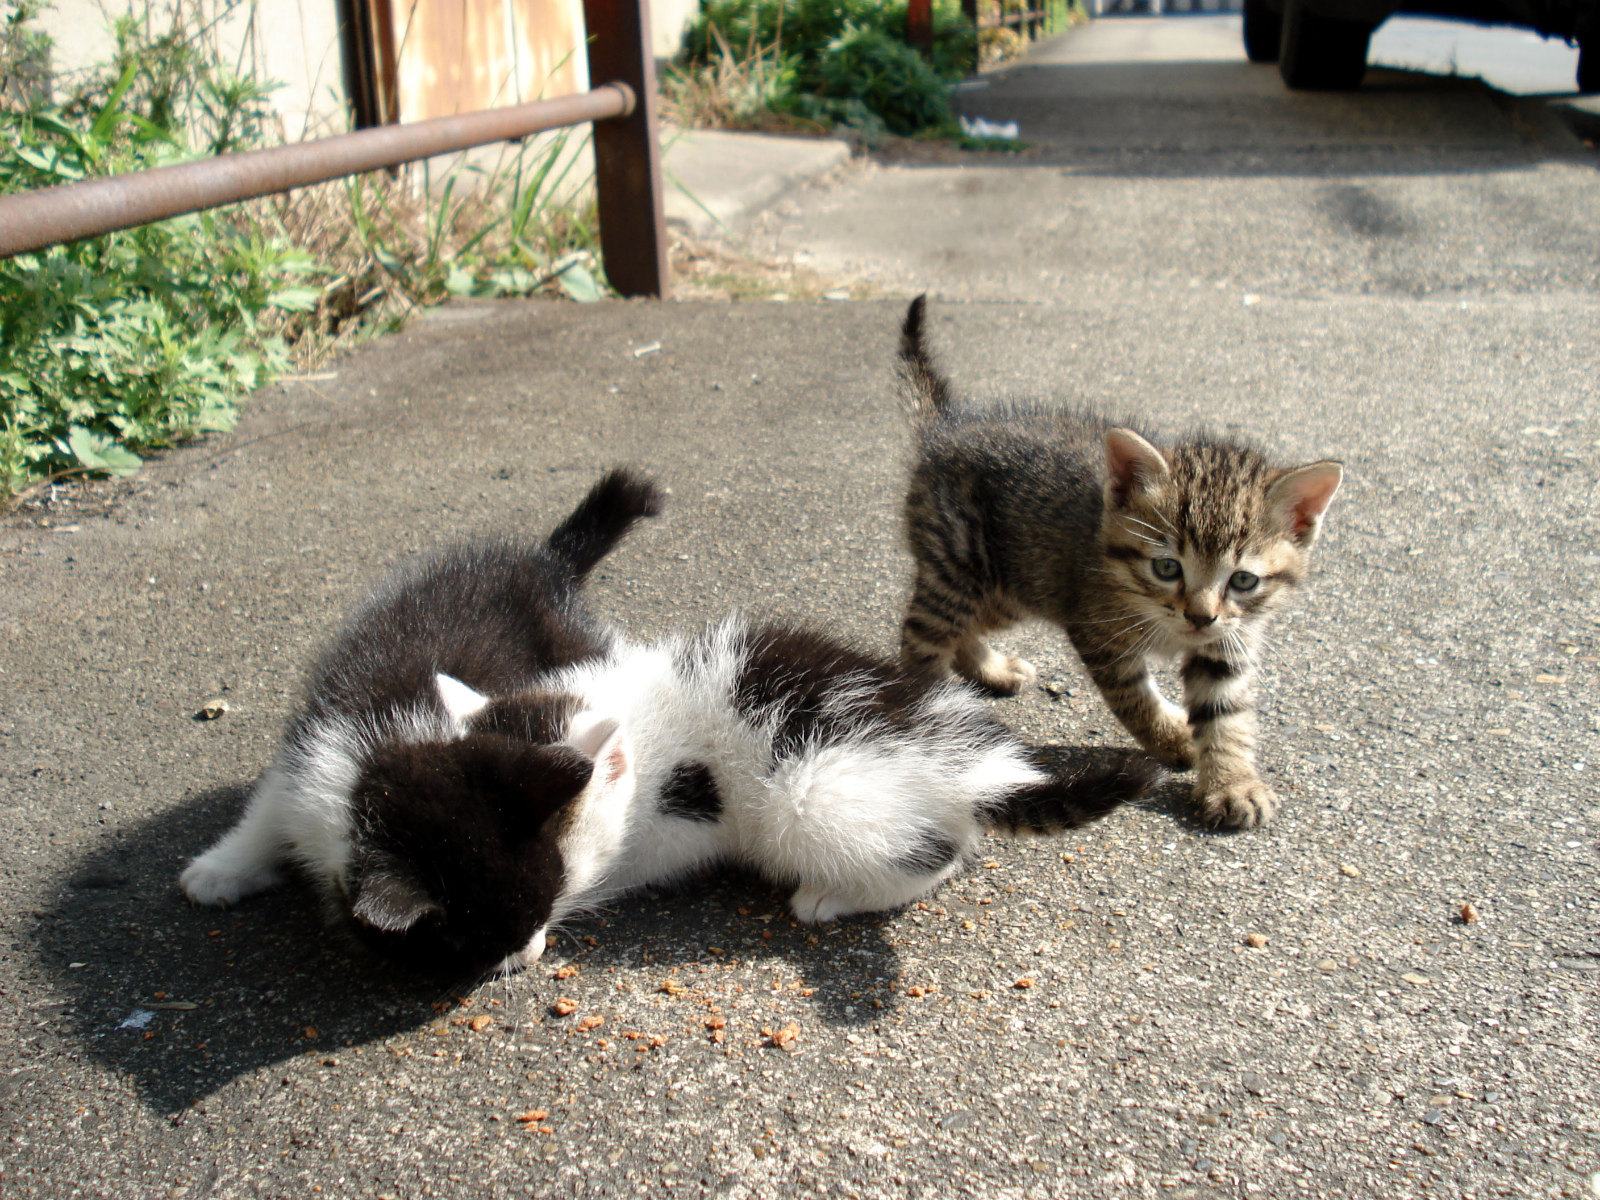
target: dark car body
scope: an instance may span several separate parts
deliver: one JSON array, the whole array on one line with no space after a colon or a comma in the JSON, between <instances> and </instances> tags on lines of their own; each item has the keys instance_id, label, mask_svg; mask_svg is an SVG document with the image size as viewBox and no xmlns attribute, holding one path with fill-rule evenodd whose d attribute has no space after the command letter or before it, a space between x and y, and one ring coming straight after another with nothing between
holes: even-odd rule
<instances>
[{"instance_id":1,"label":"dark car body","mask_svg":"<svg viewBox=\"0 0 1600 1200\"><path fill-rule=\"evenodd\" d=\"M1577 81L1579 91L1600 91L1600 0L1244 0L1245 45L1252 62L1278 62L1285 82L1292 88L1337 90L1358 87L1365 70L1367 45L1374 28L1395 14L1454 18L1488 24L1522 25L1545 35L1563 37L1580 47Z\"/></svg>"}]
</instances>

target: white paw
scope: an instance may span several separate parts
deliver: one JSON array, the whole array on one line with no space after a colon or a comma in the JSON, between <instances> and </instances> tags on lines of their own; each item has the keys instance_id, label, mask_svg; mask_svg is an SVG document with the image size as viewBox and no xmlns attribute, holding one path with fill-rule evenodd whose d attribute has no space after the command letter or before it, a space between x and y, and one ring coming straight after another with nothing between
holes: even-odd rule
<instances>
[{"instance_id":1,"label":"white paw","mask_svg":"<svg viewBox=\"0 0 1600 1200\"><path fill-rule=\"evenodd\" d=\"M186 896L194 903L209 906L222 906L234 904L245 897L275 886L282 881L279 874L272 866L258 866L242 871L230 869L226 864L216 862L210 854L195 859L180 875L180 885Z\"/></svg>"},{"instance_id":2,"label":"white paw","mask_svg":"<svg viewBox=\"0 0 1600 1200\"><path fill-rule=\"evenodd\" d=\"M830 922L853 910L851 906L828 894L818 891L803 889L794 894L791 900L791 907L797 919L803 924L818 924Z\"/></svg>"},{"instance_id":3,"label":"white paw","mask_svg":"<svg viewBox=\"0 0 1600 1200\"><path fill-rule=\"evenodd\" d=\"M997 696L1013 696L1039 678L1039 673L1032 663L1013 654L991 654L988 659L971 678L980 687L986 688Z\"/></svg>"}]
</instances>

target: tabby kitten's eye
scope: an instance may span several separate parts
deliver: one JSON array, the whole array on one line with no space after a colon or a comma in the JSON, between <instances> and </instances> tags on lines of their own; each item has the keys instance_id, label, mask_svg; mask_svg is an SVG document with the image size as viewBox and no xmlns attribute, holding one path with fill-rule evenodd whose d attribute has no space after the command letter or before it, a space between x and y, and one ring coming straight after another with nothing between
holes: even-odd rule
<instances>
[{"instance_id":1,"label":"tabby kitten's eye","mask_svg":"<svg viewBox=\"0 0 1600 1200\"><path fill-rule=\"evenodd\" d=\"M1181 578L1183 572L1181 564L1178 560L1171 558L1159 558L1152 560L1151 567L1153 574L1159 579L1165 581L1172 581Z\"/></svg>"},{"instance_id":2,"label":"tabby kitten's eye","mask_svg":"<svg viewBox=\"0 0 1600 1200\"><path fill-rule=\"evenodd\" d=\"M1255 589L1259 582L1259 577L1251 572L1241 570L1235 572L1230 578L1230 588L1240 592L1247 592Z\"/></svg>"}]
</instances>

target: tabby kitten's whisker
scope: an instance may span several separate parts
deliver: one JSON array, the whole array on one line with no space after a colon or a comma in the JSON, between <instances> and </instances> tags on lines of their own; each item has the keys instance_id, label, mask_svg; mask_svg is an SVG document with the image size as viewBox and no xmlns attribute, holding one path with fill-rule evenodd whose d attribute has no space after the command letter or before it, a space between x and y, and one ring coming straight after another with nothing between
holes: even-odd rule
<instances>
[{"instance_id":1,"label":"tabby kitten's whisker","mask_svg":"<svg viewBox=\"0 0 1600 1200\"><path fill-rule=\"evenodd\" d=\"M1156 536L1150 543L1155 546L1166 546L1175 541L1175 536L1169 528L1160 528L1143 520L1124 515L1123 519L1151 531Z\"/></svg>"},{"instance_id":2,"label":"tabby kitten's whisker","mask_svg":"<svg viewBox=\"0 0 1600 1200\"><path fill-rule=\"evenodd\" d=\"M1303 582L1321 521L1343 477L1341 464L1326 460L1291 469L1272 467L1258 449L1239 439L1198 434L1158 448L1150 437L1090 412L1017 401L982 410L960 404L924 344L925 299L912 302L901 331L900 375L904 405L913 417L916 444L905 505L906 537L919 579L903 621L902 643L907 660L936 671L956 671L996 691L1014 692L1032 668L989 650L982 637L1029 616L1052 621L1066 633L1108 705L1139 743L1169 766L1197 768L1192 798L1206 821L1247 828L1271 819L1279 802L1255 771L1255 682L1267 616ZM1155 689L1146 659L1178 657L1185 705L1172 705Z\"/></svg>"}]
</instances>

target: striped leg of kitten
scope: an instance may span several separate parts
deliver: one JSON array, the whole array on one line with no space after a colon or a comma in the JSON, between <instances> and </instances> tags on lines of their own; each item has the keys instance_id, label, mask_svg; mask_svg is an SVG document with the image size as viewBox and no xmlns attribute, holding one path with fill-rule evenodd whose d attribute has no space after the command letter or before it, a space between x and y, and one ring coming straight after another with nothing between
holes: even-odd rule
<instances>
[{"instance_id":1,"label":"striped leg of kitten","mask_svg":"<svg viewBox=\"0 0 1600 1200\"><path fill-rule=\"evenodd\" d=\"M1037 676L1032 664L1017 656L999 654L982 639L982 634L1010 623L1012 618L993 605L977 607L970 596L948 588L933 573L920 569L902 628L901 645L902 661L909 667L942 676L954 673L998 695L1013 695Z\"/></svg>"},{"instance_id":2,"label":"striped leg of kitten","mask_svg":"<svg viewBox=\"0 0 1600 1200\"><path fill-rule=\"evenodd\" d=\"M1113 713L1147 752L1172 769L1185 770L1194 765L1196 748L1185 713L1162 696L1142 659L1112 650L1082 653L1084 665Z\"/></svg>"},{"instance_id":3,"label":"striped leg of kitten","mask_svg":"<svg viewBox=\"0 0 1600 1200\"><path fill-rule=\"evenodd\" d=\"M1278 798L1260 778L1255 767L1256 720L1254 690L1254 664L1247 661L1243 664L1201 651L1189 653L1181 669L1190 726L1196 749L1196 781L1192 795L1201 817L1210 824L1250 829L1271 821L1279 808Z\"/></svg>"}]
</instances>

